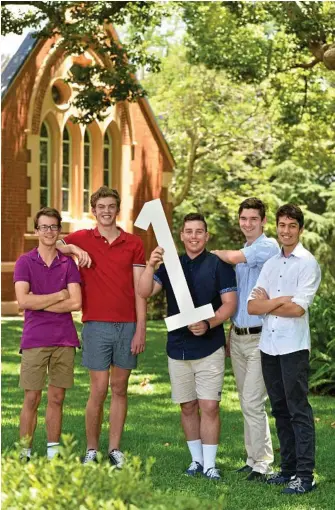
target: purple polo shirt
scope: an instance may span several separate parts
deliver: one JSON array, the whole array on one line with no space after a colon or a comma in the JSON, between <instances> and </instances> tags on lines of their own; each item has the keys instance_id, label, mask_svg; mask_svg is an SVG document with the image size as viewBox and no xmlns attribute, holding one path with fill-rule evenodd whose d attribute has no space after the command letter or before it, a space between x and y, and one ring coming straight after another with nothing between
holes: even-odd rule
<instances>
[{"instance_id":1,"label":"purple polo shirt","mask_svg":"<svg viewBox=\"0 0 335 510\"><path fill-rule=\"evenodd\" d=\"M67 288L68 283L81 283L79 271L75 263L71 257L64 256L57 249L57 254L50 267L46 265L35 247L35 249L21 256L16 263L14 273L14 282L24 281L30 283L30 291L34 294L38 295L55 293ZM40 347L63 346L76 347L80 346L77 333L73 322L71 312L57 313L41 310L25 310L24 314L25 318L20 348L25 349Z\"/></svg>"}]
</instances>

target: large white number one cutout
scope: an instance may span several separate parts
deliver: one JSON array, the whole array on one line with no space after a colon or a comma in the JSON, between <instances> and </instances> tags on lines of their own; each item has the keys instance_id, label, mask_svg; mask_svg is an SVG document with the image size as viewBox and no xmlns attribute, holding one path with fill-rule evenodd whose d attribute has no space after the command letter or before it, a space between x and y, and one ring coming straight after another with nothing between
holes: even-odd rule
<instances>
[{"instance_id":1,"label":"large white number one cutout","mask_svg":"<svg viewBox=\"0 0 335 510\"><path fill-rule=\"evenodd\" d=\"M186 280L175 246L163 208L160 199L156 199L145 203L134 225L146 231L151 223L157 240L158 245L164 249L164 254L163 259L174 293L180 312L180 313L166 318L165 320L168 331L172 331L199 321L213 317L215 314L211 304L204 305L200 307L195 308Z\"/></svg>"}]
</instances>

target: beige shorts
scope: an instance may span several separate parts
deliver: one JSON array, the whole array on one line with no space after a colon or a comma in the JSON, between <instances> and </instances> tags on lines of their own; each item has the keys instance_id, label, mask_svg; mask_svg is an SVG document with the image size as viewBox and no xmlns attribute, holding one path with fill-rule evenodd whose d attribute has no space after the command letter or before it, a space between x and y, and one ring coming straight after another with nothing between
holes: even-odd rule
<instances>
[{"instance_id":1,"label":"beige shorts","mask_svg":"<svg viewBox=\"0 0 335 510\"><path fill-rule=\"evenodd\" d=\"M39 348L23 349L22 354L20 377L20 387L26 390L42 390L45 385L47 372L48 374L48 383L59 388L69 388L73 385L74 377L74 367L75 347L66 347L56 346L54 347L43 347Z\"/></svg>"},{"instance_id":2,"label":"beige shorts","mask_svg":"<svg viewBox=\"0 0 335 510\"><path fill-rule=\"evenodd\" d=\"M223 346L207 357L196 360L176 360L168 357L168 365L171 383L172 399L174 403L184 403L199 399L220 401L222 392L225 362L225 350Z\"/></svg>"}]
</instances>

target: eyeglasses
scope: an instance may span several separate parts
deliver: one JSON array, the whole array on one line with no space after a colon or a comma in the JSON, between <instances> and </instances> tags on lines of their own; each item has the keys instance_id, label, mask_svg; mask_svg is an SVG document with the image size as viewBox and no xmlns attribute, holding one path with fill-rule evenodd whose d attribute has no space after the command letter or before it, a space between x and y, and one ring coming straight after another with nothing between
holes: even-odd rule
<instances>
[{"instance_id":1,"label":"eyeglasses","mask_svg":"<svg viewBox=\"0 0 335 510\"><path fill-rule=\"evenodd\" d=\"M54 232L54 231L58 231L60 227L58 225L52 224L54 225L40 225L36 227L36 229L41 231L42 232L48 232L49 229Z\"/></svg>"}]
</instances>

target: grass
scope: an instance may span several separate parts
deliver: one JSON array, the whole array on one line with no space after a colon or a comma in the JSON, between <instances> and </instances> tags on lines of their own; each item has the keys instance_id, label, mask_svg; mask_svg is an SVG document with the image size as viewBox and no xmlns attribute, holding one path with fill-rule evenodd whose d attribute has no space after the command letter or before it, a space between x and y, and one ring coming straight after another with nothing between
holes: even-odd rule
<instances>
[{"instance_id":1,"label":"grass","mask_svg":"<svg viewBox=\"0 0 335 510\"><path fill-rule=\"evenodd\" d=\"M331 425L334 420L334 397L311 396L311 402L314 410L317 442L316 477L319 486L317 491L303 496L293 497L281 495L280 490L260 483L251 483L244 480L244 476L236 474L234 470L243 465L245 457L243 442L243 422L229 359L227 364L223 397L221 404L222 429L217 464L223 474L224 483L216 483L201 478L191 479L181 475L190 460L181 429L179 407L171 403L165 346L166 330L163 322L150 322L148 326L147 349L139 360L138 369L133 371L129 387L129 410L123 438L122 449L144 460L150 456L157 459L152 471L152 480L155 488L174 493L181 493L212 502L213 508L225 508L231 510L276 509L314 510L330 510L335 508L335 429ZM20 357L18 352L23 320L4 320L2 326L2 452L4 457L9 454L18 438L19 413L21 408L23 393L18 386ZM89 390L88 372L81 365L81 354L79 350L76 361L75 385L67 394L64 409L63 432L73 434L77 442L78 457L85 452L84 412ZM45 455L46 437L44 426L45 393L39 411L39 419L34 441L34 450L39 455ZM108 444L108 399L106 403L100 450L106 455ZM279 463L278 442L272 417L270 421L275 455L275 464ZM82 326L77 322L79 332Z\"/></svg>"}]
</instances>

